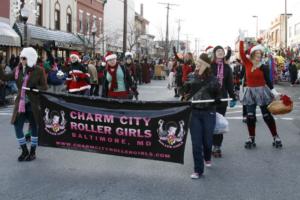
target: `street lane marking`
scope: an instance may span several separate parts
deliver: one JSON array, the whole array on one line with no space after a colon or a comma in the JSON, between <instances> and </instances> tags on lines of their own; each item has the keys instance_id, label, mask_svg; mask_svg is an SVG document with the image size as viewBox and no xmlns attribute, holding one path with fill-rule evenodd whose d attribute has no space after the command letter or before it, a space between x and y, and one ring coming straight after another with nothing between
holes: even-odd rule
<instances>
[{"instance_id":1,"label":"street lane marking","mask_svg":"<svg viewBox=\"0 0 300 200\"><path fill-rule=\"evenodd\" d=\"M279 120L292 121L295 119L293 118L285 118L287 117L279 118L275 117L275 120ZM240 116L238 117L226 117L226 119L231 120L241 120L244 118Z\"/></svg>"},{"instance_id":2,"label":"street lane marking","mask_svg":"<svg viewBox=\"0 0 300 200\"><path fill-rule=\"evenodd\" d=\"M11 116L13 114L11 113L0 113L1 116Z\"/></svg>"}]
</instances>

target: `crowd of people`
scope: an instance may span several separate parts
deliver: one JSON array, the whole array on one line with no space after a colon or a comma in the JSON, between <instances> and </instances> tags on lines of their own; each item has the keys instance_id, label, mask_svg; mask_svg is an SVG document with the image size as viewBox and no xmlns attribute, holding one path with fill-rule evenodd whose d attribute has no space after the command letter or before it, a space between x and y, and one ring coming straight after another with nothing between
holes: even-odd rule
<instances>
[{"instance_id":1,"label":"crowd of people","mask_svg":"<svg viewBox=\"0 0 300 200\"><path fill-rule=\"evenodd\" d=\"M227 107L234 107L239 100L243 107L243 122L247 124L248 133L248 137L244 145L246 149L251 149L256 147L255 139L256 137L256 106L260 107L264 121L268 127L273 138L272 145L277 148L282 148L282 143L277 130L276 123L273 116L267 108L269 104L281 95L277 92L273 85L278 81L276 77L277 73L285 73L282 69L278 70L275 65L276 62L272 54L267 52L259 39L255 45L244 47L244 34L240 31L240 55L233 62L231 59L231 51L230 47L224 48L221 46L214 47L210 46L194 61L192 54L189 53L180 57L174 47L174 58L169 62L168 67L170 69L168 87L169 89L174 88L174 97L180 97L181 101L214 100L214 103L192 103L192 111L190 127L194 162L194 173L190 174L192 179L196 179L200 178L204 171L204 166L211 167L211 157L219 158L222 157L223 134L213 132L216 124L216 113L226 116ZM286 59L287 69L290 73L291 86L296 85L298 72L295 59ZM229 97L232 101L221 101L221 99L226 99Z\"/></svg>"},{"instance_id":2,"label":"crowd of people","mask_svg":"<svg viewBox=\"0 0 300 200\"><path fill-rule=\"evenodd\" d=\"M11 122L14 126L17 140L22 150L22 154L18 157L18 161L33 161L36 157L36 150L38 138L39 111L30 105L37 103L37 97L25 91L24 87L59 93L63 92L75 95L98 96L105 98L138 100L139 93L137 88L141 84L148 84L156 75L156 67L162 67L169 79L168 84L169 89L174 88L174 96L182 101L213 100L213 103L192 103L192 110L190 126L194 164L194 171L191 175L191 179L199 179L204 172L204 166L208 167L212 165L212 157L218 158L222 157L222 147L224 137L222 133L214 134L214 129L216 125L216 112L225 117L228 105L233 108L239 100L243 106L243 121L247 124L248 132L248 138L245 142L245 149L251 149L256 147L255 139L256 133L256 106L260 107L264 121L268 127L273 138L273 145L277 148L283 147L278 134L274 118L267 107L279 94L272 85L276 82L272 55L265 55L265 48L259 43L244 49L244 34L240 32L240 58L230 62L232 52L230 47L223 48L222 46L209 47L196 60L191 52L180 56L173 47L174 57L167 65L161 59L156 63L149 63L146 58L140 62L134 59L133 53L126 52L122 59L118 59L117 55L109 52L103 58L92 58L88 55L81 56L77 51L71 52L67 60L55 58L49 53L45 62L39 59L36 50L30 47L23 49L19 57L12 57L7 66L1 67L0 74L0 95L2 95L4 86L4 94L7 86L12 94L16 94L15 105ZM295 61L291 59L288 63L292 86L297 82L297 69ZM23 129L25 122L29 122L28 130L30 134L24 135ZM31 141L31 149L27 149L27 141ZM232 99L228 102L221 99Z\"/></svg>"},{"instance_id":3,"label":"crowd of people","mask_svg":"<svg viewBox=\"0 0 300 200\"><path fill-rule=\"evenodd\" d=\"M44 69L48 87L48 91L56 93L61 92L66 92L90 96L102 96L102 90L108 88L102 87L108 82L104 81L105 76L104 72L108 65L110 66L106 59L109 55L91 58L88 54L81 56L77 51L70 52L69 58L55 58L51 53L47 52L47 56L44 61L40 58L37 59L36 65ZM138 95L137 86L143 84L149 84L154 77L154 72L155 66L159 61L155 62L146 58L139 59L134 59L133 53L127 52L122 59L114 54L116 63L110 61L110 64L117 64L126 68L126 73L128 76L126 80L126 84L134 85L126 90L130 93L129 97L138 99ZM0 80L0 107L10 103L8 97L16 96L18 91L15 80L7 81ZM13 72L20 62L20 56L16 56L12 55L10 60L6 63L0 58L1 67L4 69L5 73L9 73ZM77 80L72 80L72 78L77 78ZM108 73L114 75L114 73Z\"/></svg>"}]
</instances>

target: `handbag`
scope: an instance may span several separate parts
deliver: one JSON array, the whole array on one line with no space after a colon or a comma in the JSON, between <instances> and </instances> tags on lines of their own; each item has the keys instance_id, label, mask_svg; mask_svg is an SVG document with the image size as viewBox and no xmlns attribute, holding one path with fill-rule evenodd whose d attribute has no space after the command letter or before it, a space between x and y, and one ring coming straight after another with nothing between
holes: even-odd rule
<instances>
[{"instance_id":1,"label":"handbag","mask_svg":"<svg viewBox=\"0 0 300 200\"><path fill-rule=\"evenodd\" d=\"M221 134L227 133L229 130L229 125L228 121L224 116L219 113L216 113L216 123L215 128L213 133L216 135Z\"/></svg>"},{"instance_id":2,"label":"handbag","mask_svg":"<svg viewBox=\"0 0 300 200\"><path fill-rule=\"evenodd\" d=\"M291 99L291 98L286 95L284 95L280 97L280 100L276 100L274 101L267 107L270 113L272 113L274 115L281 115L289 113L293 110L293 103Z\"/></svg>"}]
</instances>

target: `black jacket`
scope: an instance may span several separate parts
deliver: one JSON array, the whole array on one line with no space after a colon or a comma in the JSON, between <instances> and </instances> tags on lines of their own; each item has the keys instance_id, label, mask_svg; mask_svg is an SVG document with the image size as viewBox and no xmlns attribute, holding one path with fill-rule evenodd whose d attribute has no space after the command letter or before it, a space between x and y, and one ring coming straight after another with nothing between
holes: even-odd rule
<instances>
[{"instance_id":1,"label":"black jacket","mask_svg":"<svg viewBox=\"0 0 300 200\"><path fill-rule=\"evenodd\" d=\"M194 74L193 74L189 76L189 80L184 84L183 89L185 100L191 100L189 99L198 100L208 100L213 99L213 100L222 98L221 97L221 93L220 86L217 79L213 75L207 76L209 77L202 78ZM191 106L195 109L204 110L215 111L216 107L216 103L198 103Z\"/></svg>"},{"instance_id":2,"label":"black jacket","mask_svg":"<svg viewBox=\"0 0 300 200\"><path fill-rule=\"evenodd\" d=\"M124 80L126 91L128 91L133 88L133 83L129 73L124 66L120 65L119 64L119 68L120 66L124 74ZM109 87L109 83L106 77L107 77L107 70L104 71L104 72L102 91L102 97L107 97L108 95L109 88L107 87Z\"/></svg>"},{"instance_id":3,"label":"black jacket","mask_svg":"<svg viewBox=\"0 0 300 200\"><path fill-rule=\"evenodd\" d=\"M236 99L234 92L233 81L233 75L231 67L227 64L224 63L224 72L223 76L224 76L223 80L222 89L221 87L222 98L227 98L229 93L230 98ZM212 74L216 77L217 77L218 69L218 64L216 63L212 63L211 66Z\"/></svg>"}]
</instances>

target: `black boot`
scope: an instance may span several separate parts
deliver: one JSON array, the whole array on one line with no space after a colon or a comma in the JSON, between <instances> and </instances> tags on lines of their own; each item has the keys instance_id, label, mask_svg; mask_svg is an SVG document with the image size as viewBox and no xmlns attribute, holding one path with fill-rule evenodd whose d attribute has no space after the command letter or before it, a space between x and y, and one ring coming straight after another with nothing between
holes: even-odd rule
<instances>
[{"instance_id":1,"label":"black boot","mask_svg":"<svg viewBox=\"0 0 300 200\"><path fill-rule=\"evenodd\" d=\"M35 146L31 146L30 152L28 157L27 157L26 161L31 161L36 159L36 147Z\"/></svg>"},{"instance_id":2,"label":"black boot","mask_svg":"<svg viewBox=\"0 0 300 200\"><path fill-rule=\"evenodd\" d=\"M27 160L27 159L29 156L29 154L26 144L22 144L24 145L21 145L22 152L20 156L18 157L18 161L21 161L19 162L23 161Z\"/></svg>"},{"instance_id":3,"label":"black boot","mask_svg":"<svg viewBox=\"0 0 300 200\"><path fill-rule=\"evenodd\" d=\"M174 89L175 95L174 97L179 97L178 90L177 88Z\"/></svg>"}]
</instances>

